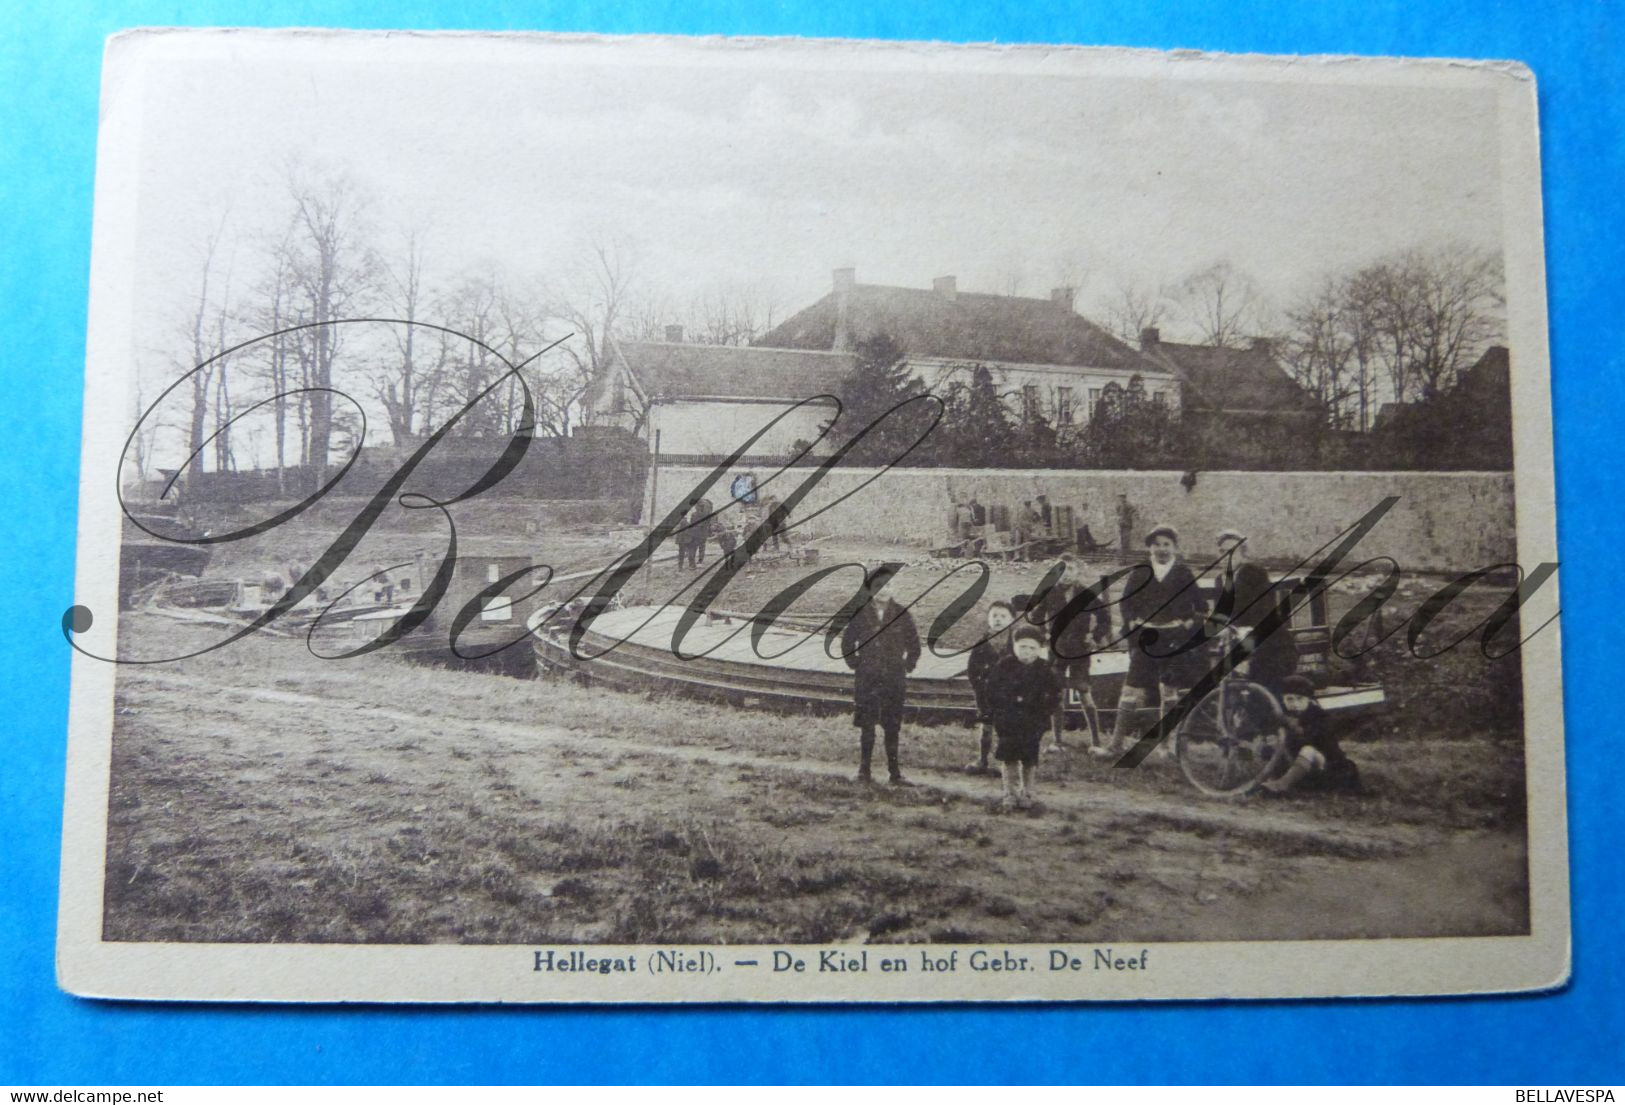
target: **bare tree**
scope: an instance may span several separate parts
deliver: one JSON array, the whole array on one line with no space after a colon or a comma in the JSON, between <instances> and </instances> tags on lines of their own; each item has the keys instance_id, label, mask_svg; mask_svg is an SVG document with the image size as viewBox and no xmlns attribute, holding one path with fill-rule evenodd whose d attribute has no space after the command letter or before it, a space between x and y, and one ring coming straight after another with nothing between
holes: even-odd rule
<instances>
[{"instance_id":1,"label":"bare tree","mask_svg":"<svg viewBox=\"0 0 1625 1105\"><path fill-rule=\"evenodd\" d=\"M399 446L412 441L418 427L422 404L423 374L419 364L420 314L425 305L424 264L424 233L418 225L409 225L400 232L399 251L393 263L380 258L378 273L381 296L391 316L405 321L407 325L390 327L396 356L377 366L372 374L373 393L384 409L394 443Z\"/></svg>"},{"instance_id":2,"label":"bare tree","mask_svg":"<svg viewBox=\"0 0 1625 1105\"><path fill-rule=\"evenodd\" d=\"M455 356L450 366L449 387L451 402L459 409L475 401L497 378L501 362L490 351L501 338L500 331L498 282L495 273L488 268L465 275L440 301L439 312L444 324L466 340L454 340ZM456 430L457 436L485 436L501 432L503 418L498 403L488 399L478 403L464 415Z\"/></svg>"},{"instance_id":3,"label":"bare tree","mask_svg":"<svg viewBox=\"0 0 1625 1105\"><path fill-rule=\"evenodd\" d=\"M301 294L301 320L314 324L307 342L302 342L301 361L309 388L331 389L342 336L340 328L327 324L354 314L370 292L375 272L375 259L366 241L363 217L367 199L352 180L344 176L316 177L295 166L289 171L289 185L296 221L292 271ZM307 396L309 413L307 463L315 469L319 480L328 465L333 412L331 392L316 389Z\"/></svg>"},{"instance_id":4,"label":"bare tree","mask_svg":"<svg viewBox=\"0 0 1625 1105\"><path fill-rule=\"evenodd\" d=\"M1167 310L1167 300L1161 291L1130 281L1119 281L1113 294L1103 307L1103 319L1108 329L1122 340L1136 345L1145 329L1158 327L1163 323Z\"/></svg>"},{"instance_id":5,"label":"bare tree","mask_svg":"<svg viewBox=\"0 0 1625 1105\"><path fill-rule=\"evenodd\" d=\"M495 307L497 319L499 344L510 366L523 366L519 372L531 389L533 399L542 386L542 372L533 364L526 364L545 344L546 319L540 295L519 290L505 280L498 288ZM510 377L502 399L503 432L511 434L522 430L519 422L523 409L518 388L519 380Z\"/></svg>"},{"instance_id":6,"label":"bare tree","mask_svg":"<svg viewBox=\"0 0 1625 1105\"><path fill-rule=\"evenodd\" d=\"M1487 345L1503 337L1505 304L1503 263L1499 254L1455 244L1428 253L1411 255L1408 262L1415 272L1410 285L1417 300L1411 358L1419 398L1425 399L1453 387L1459 371Z\"/></svg>"},{"instance_id":7,"label":"bare tree","mask_svg":"<svg viewBox=\"0 0 1625 1105\"><path fill-rule=\"evenodd\" d=\"M131 440L132 458L138 480L144 483L150 476L161 424L156 411L151 416L144 419L136 427ZM147 403L138 377L134 401L134 408L138 416L146 412Z\"/></svg>"},{"instance_id":8,"label":"bare tree","mask_svg":"<svg viewBox=\"0 0 1625 1105\"><path fill-rule=\"evenodd\" d=\"M1307 391L1314 395L1326 409L1328 422L1333 428L1346 429L1356 425L1361 412L1359 380L1354 338L1350 333L1343 284L1329 276L1314 290L1287 311L1288 333L1274 343L1294 379Z\"/></svg>"},{"instance_id":9,"label":"bare tree","mask_svg":"<svg viewBox=\"0 0 1625 1105\"><path fill-rule=\"evenodd\" d=\"M686 329L696 341L718 345L749 345L773 327L778 308L770 293L758 288L719 288L696 296L689 309Z\"/></svg>"},{"instance_id":10,"label":"bare tree","mask_svg":"<svg viewBox=\"0 0 1625 1105\"><path fill-rule=\"evenodd\" d=\"M1335 326L1348 347L1359 416L1349 422L1369 429L1379 381L1386 398L1398 402L1418 401L1451 389L1460 370L1504 334L1503 272L1499 254L1455 244L1431 249L1415 249L1380 260L1336 278L1320 293L1320 327ZM1295 340L1325 343L1307 331L1308 317L1294 317Z\"/></svg>"},{"instance_id":11,"label":"bare tree","mask_svg":"<svg viewBox=\"0 0 1625 1105\"><path fill-rule=\"evenodd\" d=\"M1264 326L1265 306L1262 294L1252 279L1227 261L1219 261L1191 273L1173 289L1174 306L1201 343L1225 348L1242 348L1250 338L1268 328Z\"/></svg>"},{"instance_id":12,"label":"bare tree","mask_svg":"<svg viewBox=\"0 0 1625 1105\"><path fill-rule=\"evenodd\" d=\"M291 301L295 291L293 280L293 239L295 224L291 218L284 223L280 234L271 237L265 242L266 270L256 289L256 307L247 314L259 333L271 335L268 340L257 344L256 351L265 358L263 375L272 400L273 425L272 434L279 493L286 493L286 441L288 414L289 360L294 338L283 332L290 324Z\"/></svg>"},{"instance_id":13,"label":"bare tree","mask_svg":"<svg viewBox=\"0 0 1625 1105\"><path fill-rule=\"evenodd\" d=\"M538 397L543 425L552 433L566 437L581 414L581 403L590 390L604 381L613 337L619 333L633 302L634 268L629 245L623 241L597 239L588 243L567 282L548 288L544 310L548 320L572 335L559 348L553 371L543 375Z\"/></svg>"},{"instance_id":14,"label":"bare tree","mask_svg":"<svg viewBox=\"0 0 1625 1105\"><path fill-rule=\"evenodd\" d=\"M227 220L222 215L207 233L203 242L201 268L196 294L188 313L187 324L191 363L176 366L191 373L191 401L187 440L189 450L186 470L188 483L199 480L204 472L211 397L217 391L216 374L223 375L228 367L221 356L226 347L226 321L229 316L229 275L221 278L217 271L219 254L226 232Z\"/></svg>"}]
</instances>

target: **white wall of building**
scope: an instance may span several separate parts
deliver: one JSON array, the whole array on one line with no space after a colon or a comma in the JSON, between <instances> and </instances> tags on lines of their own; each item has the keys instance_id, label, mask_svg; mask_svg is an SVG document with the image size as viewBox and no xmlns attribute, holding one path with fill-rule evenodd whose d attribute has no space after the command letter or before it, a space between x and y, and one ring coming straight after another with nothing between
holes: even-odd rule
<instances>
[{"instance_id":1,"label":"white wall of building","mask_svg":"<svg viewBox=\"0 0 1625 1105\"><path fill-rule=\"evenodd\" d=\"M775 400L699 400L661 401L650 409L646 435L653 448L657 430L661 455L727 456L777 418L778 422L749 450L749 455L785 457L793 455L792 446L798 441L814 441L833 413L833 407L820 404L796 404ZM833 449L821 441L815 455L826 455Z\"/></svg>"}]
</instances>

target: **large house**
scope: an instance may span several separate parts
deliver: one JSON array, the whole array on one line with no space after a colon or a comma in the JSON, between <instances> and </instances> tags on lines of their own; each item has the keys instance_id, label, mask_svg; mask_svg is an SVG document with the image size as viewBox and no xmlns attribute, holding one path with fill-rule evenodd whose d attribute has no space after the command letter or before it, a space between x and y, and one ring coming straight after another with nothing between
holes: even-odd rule
<instances>
[{"instance_id":1,"label":"large house","mask_svg":"<svg viewBox=\"0 0 1625 1105\"><path fill-rule=\"evenodd\" d=\"M856 365L855 351L868 339L887 335L902 351L908 370L936 392L985 370L1018 417L1041 417L1059 430L1086 424L1111 389L1128 390L1136 381L1149 402L1206 426L1222 415L1227 424L1256 425L1260 419L1310 426L1320 417L1313 400L1283 371L1264 344L1240 351L1160 342L1156 330L1146 330L1138 350L1076 312L1073 289L1057 288L1045 299L958 291L955 276L938 277L930 289L859 284L852 268L834 269L831 292L744 347L684 343L680 328L668 327L665 342L611 341L607 366L587 398L591 422L632 430L668 459L723 457L772 423L748 454L752 460L792 455L798 443L816 440L833 410L825 397L837 394Z\"/></svg>"},{"instance_id":2,"label":"large house","mask_svg":"<svg viewBox=\"0 0 1625 1105\"><path fill-rule=\"evenodd\" d=\"M945 386L958 374L986 367L1019 415L1040 414L1058 428L1086 422L1108 386L1126 387L1138 375L1150 399L1178 414L1181 390L1172 370L1151 361L1074 310L1074 289L1057 287L1047 299L959 291L954 275L935 279L931 290L857 283L853 268L835 269L831 292L762 336L759 345L847 352L869 338L886 334L902 348L909 369L934 390Z\"/></svg>"}]
</instances>

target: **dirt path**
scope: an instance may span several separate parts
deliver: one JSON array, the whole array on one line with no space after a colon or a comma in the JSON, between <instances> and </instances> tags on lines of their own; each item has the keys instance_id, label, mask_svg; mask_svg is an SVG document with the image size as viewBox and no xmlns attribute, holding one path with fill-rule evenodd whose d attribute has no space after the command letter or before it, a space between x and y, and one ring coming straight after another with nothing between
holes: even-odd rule
<instances>
[{"instance_id":1,"label":"dirt path","mask_svg":"<svg viewBox=\"0 0 1625 1105\"><path fill-rule=\"evenodd\" d=\"M1041 793L1045 809L1155 820L1184 830L1215 830L1270 842L1287 843L1353 859L1406 854L1439 844L1444 838L1439 832L1415 825L1370 826L1335 822L1287 807L1205 800L1193 791L1188 800L1098 786L1068 790L1050 786ZM356 701L372 716L406 726L431 721L436 728L486 740L498 737L523 749L564 744L575 750L605 756L634 755L737 768L786 771L832 779L850 779L853 765L791 756L772 756L695 744L658 743L571 731L543 724L524 725L492 719L464 720L441 712L401 710ZM337 703L330 697L276 689L234 687L215 680L168 673L145 673L127 678L121 687L125 694L139 694L143 688L181 690L319 711L331 710ZM967 800L989 800L995 789L988 779L910 768L907 774L916 785Z\"/></svg>"},{"instance_id":2,"label":"dirt path","mask_svg":"<svg viewBox=\"0 0 1625 1105\"><path fill-rule=\"evenodd\" d=\"M1339 813L1321 801L1226 803L1203 798L1167 771L1120 781L1094 763L1058 762L1033 816L994 813L995 780L959 774L962 729L911 732L909 790L854 785L850 728L806 719L392 664L296 664L274 646L208 657L192 670L126 669L120 673L109 834L108 939L331 942L928 942L1275 939L1485 934L1518 931L1525 922L1521 833L1391 819L1382 806Z\"/></svg>"}]
</instances>

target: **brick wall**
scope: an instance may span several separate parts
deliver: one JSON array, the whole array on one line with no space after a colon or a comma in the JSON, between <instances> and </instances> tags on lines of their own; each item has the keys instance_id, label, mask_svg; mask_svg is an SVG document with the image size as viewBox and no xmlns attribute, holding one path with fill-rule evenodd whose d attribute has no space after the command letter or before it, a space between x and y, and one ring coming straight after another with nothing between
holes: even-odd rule
<instances>
[{"instance_id":1,"label":"brick wall","mask_svg":"<svg viewBox=\"0 0 1625 1105\"><path fill-rule=\"evenodd\" d=\"M1137 510L1141 530L1163 521L1178 528L1188 550L1206 552L1220 527L1233 527L1247 534L1252 554L1265 558L1301 556L1313 551L1391 494L1400 500L1359 548L1365 556L1391 556L1405 569L1464 570L1509 561L1514 557L1513 476L1506 472L1202 472L1188 491L1178 471L1111 471L891 469L815 518L810 516L875 476L877 469L851 469L833 471L791 517L807 520L802 532L856 540L930 547L949 541L955 502L974 496L985 505L1006 504L1013 510L1042 491L1054 505L1073 507L1077 525L1087 522L1097 540L1117 542L1116 495L1125 492ZM686 466L661 467L657 491L659 517L699 483L708 469ZM763 488L784 495L813 471L794 468ZM710 495L715 501L726 497L726 477ZM764 482L774 469L760 465L751 469Z\"/></svg>"}]
</instances>

